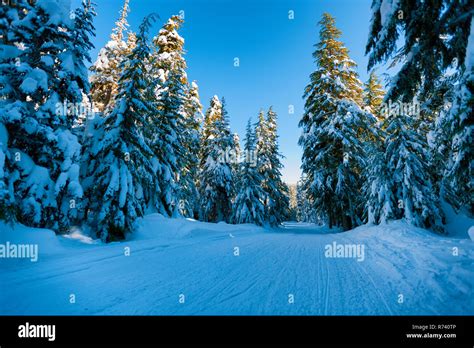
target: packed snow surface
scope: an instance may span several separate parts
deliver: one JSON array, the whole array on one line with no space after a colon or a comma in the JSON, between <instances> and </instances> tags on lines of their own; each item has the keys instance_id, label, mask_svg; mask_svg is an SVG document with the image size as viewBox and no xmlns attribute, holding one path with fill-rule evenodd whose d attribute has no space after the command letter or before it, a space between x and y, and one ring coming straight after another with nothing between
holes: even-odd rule
<instances>
[{"instance_id":1,"label":"packed snow surface","mask_svg":"<svg viewBox=\"0 0 474 348\"><path fill-rule=\"evenodd\" d=\"M424 230L411 227L400 221L378 226L362 226L346 233L310 224L286 223L281 228L269 230L250 225L212 224L183 219L166 219L159 215L149 215L141 223L141 227L126 241L106 245L86 237L76 230L67 237L55 237L52 231L0 224L0 243L36 243L40 249L37 263L26 259L0 259L0 314L41 315L57 314L94 315L134 314L141 315L194 315L198 314L249 315L364 315L474 314L474 243L471 239L438 236ZM334 246L363 246L364 257L327 257L327 247Z\"/></svg>"}]
</instances>

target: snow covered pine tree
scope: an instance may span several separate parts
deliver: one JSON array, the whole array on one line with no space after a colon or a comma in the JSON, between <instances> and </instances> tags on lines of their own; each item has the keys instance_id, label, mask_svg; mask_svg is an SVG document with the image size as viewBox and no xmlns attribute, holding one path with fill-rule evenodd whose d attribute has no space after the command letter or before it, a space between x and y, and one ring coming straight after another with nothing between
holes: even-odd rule
<instances>
[{"instance_id":1,"label":"snow covered pine tree","mask_svg":"<svg viewBox=\"0 0 474 348\"><path fill-rule=\"evenodd\" d=\"M375 0L372 4L372 16L366 52L369 56L369 70L377 64L382 63L393 57L395 63L401 62L401 68L393 79L385 99L411 101L416 95L422 103L432 103L433 96L440 101L445 94L450 99L452 94L456 94L454 104L449 113L441 111L440 116L443 120L430 121L431 125L442 125L443 129L433 133L442 138L437 143L449 143L449 151L444 151L442 161L431 159L431 163L445 162L444 168L429 168L430 174L442 181L441 193L457 209L465 208L467 214L474 215L472 195L473 189L474 152L472 144L474 123L473 110L472 62L473 50L472 15L474 8L472 1L468 0L451 1L445 0L435 2L418 0L410 1L386 0ZM446 75L449 69L459 70L460 81L449 81L450 88L445 88ZM402 42L404 46L397 48L397 42ZM404 40L399 40L401 34ZM454 103L448 99L449 104Z\"/></svg>"},{"instance_id":2,"label":"snow covered pine tree","mask_svg":"<svg viewBox=\"0 0 474 348\"><path fill-rule=\"evenodd\" d=\"M250 154L254 153L256 144L255 134L252 128L251 120L249 119L246 130L246 135L244 145L244 153L240 167L239 178L237 186L237 194L233 208L233 216L232 221L237 224L248 223L253 223L257 225L264 225L265 214L263 202L261 200L265 197L265 193L261 187L262 179L258 171L257 166L248 159L246 154Z\"/></svg>"},{"instance_id":3,"label":"snow covered pine tree","mask_svg":"<svg viewBox=\"0 0 474 348\"><path fill-rule=\"evenodd\" d=\"M363 102L364 106L368 112L380 119L381 108L384 98L385 92L377 76L373 70L369 76L369 78L364 85Z\"/></svg>"},{"instance_id":4,"label":"snow covered pine tree","mask_svg":"<svg viewBox=\"0 0 474 348\"><path fill-rule=\"evenodd\" d=\"M362 95L362 85L355 70L356 64L348 57L348 51L338 39L342 33L335 27L335 19L325 12L321 21L320 40L313 55L318 68L310 75L311 81L305 91L305 112L299 124L304 130L298 143L303 147L302 170L305 177L308 198L314 205L315 211L318 216L327 220L329 227L338 226L348 230L360 224L363 208L362 186L363 180L360 174L365 167L366 154L364 144L365 140L372 137L370 128L375 122L375 117L359 108L363 106Z\"/></svg>"},{"instance_id":5,"label":"snow covered pine tree","mask_svg":"<svg viewBox=\"0 0 474 348\"><path fill-rule=\"evenodd\" d=\"M153 163L156 170L156 179L160 193L158 199L155 203L155 210L167 216L177 216L181 213L188 215L192 213L192 199L191 194L195 192L194 179L190 174L194 172L189 168L198 162L196 148L191 148L198 136L198 124L195 116L200 106L197 96L197 87L190 91L185 69L186 63L183 57L184 51L184 39L177 33L183 22L179 16L172 16L160 30L157 36L153 39L154 49L149 61L153 92L149 94L154 103L156 111L146 127L146 137L155 155ZM192 116L186 113L193 112Z\"/></svg>"},{"instance_id":6,"label":"snow covered pine tree","mask_svg":"<svg viewBox=\"0 0 474 348\"><path fill-rule=\"evenodd\" d=\"M429 171L427 167L427 146L425 138L418 133L413 125L416 121L413 117L401 114L399 115L391 115L385 119L383 127L386 132L384 147L385 152L377 155L372 162L369 179L368 214L370 223L386 222L390 219L399 219L404 218L410 224L424 228L430 228L441 233L442 216L439 201L435 194L429 175Z\"/></svg>"},{"instance_id":7,"label":"snow covered pine tree","mask_svg":"<svg viewBox=\"0 0 474 348\"><path fill-rule=\"evenodd\" d=\"M63 3L50 0L41 0L31 7L28 1L18 1L16 6L2 6L2 33L1 75L2 95L0 107L0 118L7 131L2 137L2 144L7 139L6 165L9 174L8 181L10 203L14 203L18 221L30 226L45 227L60 231L66 231L76 218L79 204L83 194L79 179L80 143L71 130L77 119L76 109L67 107L69 103L74 104L82 102L82 94L88 90L87 77L84 61L87 57L87 51L91 46L88 36L92 30L93 9L84 3L82 8L71 14L68 1Z\"/></svg>"},{"instance_id":8,"label":"snow covered pine tree","mask_svg":"<svg viewBox=\"0 0 474 348\"><path fill-rule=\"evenodd\" d=\"M181 193L180 213L184 216L199 219L199 193L198 189L199 173L200 134L201 124L203 120L202 107L199 96L197 83L193 81L188 88L185 103L185 125L183 135L183 144L186 155L184 159L185 161L180 177Z\"/></svg>"},{"instance_id":9,"label":"snow covered pine tree","mask_svg":"<svg viewBox=\"0 0 474 348\"><path fill-rule=\"evenodd\" d=\"M132 231L136 219L144 214L148 199L156 192L156 185L153 179L155 174L151 161L153 154L146 142L141 129L152 111L154 104L148 100L146 92L149 82L143 73L146 69L145 65L150 53L146 35L155 16L151 15L145 18L140 26L135 47L121 64L123 73L118 83L118 91L113 110L104 120L104 136L96 151L98 160L92 174L95 180L92 184L91 191L92 196L89 208L91 212L90 224L101 239L107 241L123 239L126 233Z\"/></svg>"},{"instance_id":10,"label":"snow covered pine tree","mask_svg":"<svg viewBox=\"0 0 474 348\"><path fill-rule=\"evenodd\" d=\"M229 163L227 154L233 148L234 144L233 137L229 127L229 123L224 106L215 95L211 100L210 106L205 115L201 141L202 147L201 156L199 189L201 202L201 220L210 222L230 221L231 216L232 194L234 191L234 180L232 170L232 163Z\"/></svg>"},{"instance_id":11,"label":"snow covered pine tree","mask_svg":"<svg viewBox=\"0 0 474 348\"><path fill-rule=\"evenodd\" d=\"M121 11L119 20L116 22L116 26L113 30L109 40L105 46L101 49L95 62L90 68L92 74L90 79L91 87L91 96L95 107L100 112L110 111L114 106L114 101L118 91L118 81L122 73L121 68L122 62L130 53L135 46L136 38L134 33L128 31L128 27L127 16L129 12L129 0L125 0L124 5ZM127 42L124 41L124 35L128 32Z\"/></svg>"},{"instance_id":12,"label":"snow covered pine tree","mask_svg":"<svg viewBox=\"0 0 474 348\"><path fill-rule=\"evenodd\" d=\"M287 218L289 214L289 194L287 185L282 180L280 171L283 166L280 160L282 156L279 152L277 128L277 116L270 106L265 118L263 110L259 114L256 126L256 150L258 170L262 178L261 185L265 193L263 199L265 210L265 221L272 226L277 226Z\"/></svg>"}]
</instances>

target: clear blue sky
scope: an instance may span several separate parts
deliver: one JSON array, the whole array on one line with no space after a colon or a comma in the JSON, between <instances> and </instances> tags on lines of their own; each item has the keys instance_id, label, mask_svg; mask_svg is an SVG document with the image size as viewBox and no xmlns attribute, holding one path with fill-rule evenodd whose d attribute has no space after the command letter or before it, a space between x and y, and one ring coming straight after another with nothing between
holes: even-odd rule
<instances>
[{"instance_id":1,"label":"clear blue sky","mask_svg":"<svg viewBox=\"0 0 474 348\"><path fill-rule=\"evenodd\" d=\"M262 108L267 109L271 104L279 116L280 149L285 157L283 173L285 181L295 184L300 175L301 149L297 143L301 131L297 126L303 110L303 91L315 66L312 58L313 46L318 40L318 23L323 12L328 12L336 18L336 25L342 32L342 40L350 51L351 58L357 62L360 76L363 82L367 79L367 59L364 55L368 32L371 0L130 0L131 11L128 18L132 31L137 29L143 17L152 12L158 13L161 19L154 27L150 35L155 35L163 23L172 15L184 10L185 22L180 34L184 37L189 80L196 80L200 88L201 102L206 110L210 99L215 94L226 97L232 130L242 136L249 116L255 120L258 112ZM96 59L98 50L106 43L123 4L123 0L96 0L96 37L93 41L96 48L91 52L92 60ZM240 67L234 67L234 57L240 58ZM294 11L294 19L290 20L288 16L290 10ZM294 105L294 114L289 114L289 105ZM77 4L79 0L73 0L73 4Z\"/></svg>"}]
</instances>

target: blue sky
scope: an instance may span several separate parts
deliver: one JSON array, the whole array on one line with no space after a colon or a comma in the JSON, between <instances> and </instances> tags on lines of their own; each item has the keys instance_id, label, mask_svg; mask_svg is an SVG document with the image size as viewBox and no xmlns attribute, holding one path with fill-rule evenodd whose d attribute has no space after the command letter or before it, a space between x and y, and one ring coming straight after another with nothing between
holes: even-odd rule
<instances>
[{"instance_id":1,"label":"blue sky","mask_svg":"<svg viewBox=\"0 0 474 348\"><path fill-rule=\"evenodd\" d=\"M161 19L154 27L150 35L155 35L166 20L172 15L184 11L184 25L179 34L184 37L189 80L196 80L200 88L201 102L206 110L210 99L215 94L226 97L232 131L244 135L245 126L250 116L255 120L260 108L267 109L272 105L279 117L280 150L285 155L283 177L289 183L296 183L300 175L301 149L297 143L301 131L297 126L303 111L303 91L315 66L312 58L313 46L318 40L318 23L323 12L328 12L336 18L336 25L342 32L342 40L350 51L351 58L357 62L361 80L365 81L368 75L366 71L367 59L364 54L368 33L371 0L180 0L130 0L131 11L128 18L132 31L137 29L143 17L152 12L157 13ZM96 48L91 52L92 60L96 59L98 51L108 40L123 4L123 0L96 0L96 36L93 41ZM236 56L240 61L240 67L233 67ZM294 114L289 114L289 105L294 105ZM289 11L294 11L294 19L289 19Z\"/></svg>"}]
</instances>

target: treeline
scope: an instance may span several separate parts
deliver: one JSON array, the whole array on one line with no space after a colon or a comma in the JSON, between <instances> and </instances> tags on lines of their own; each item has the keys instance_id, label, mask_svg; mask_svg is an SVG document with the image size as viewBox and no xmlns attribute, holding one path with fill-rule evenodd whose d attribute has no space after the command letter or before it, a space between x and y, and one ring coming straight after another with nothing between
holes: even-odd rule
<instances>
[{"instance_id":1,"label":"treeline","mask_svg":"<svg viewBox=\"0 0 474 348\"><path fill-rule=\"evenodd\" d=\"M86 1L74 12L55 1L44 0L32 6L25 0L14 6L0 7L1 56L0 61L2 96L0 103L0 219L17 222L30 226L49 228L61 233L66 231L73 225L84 225L104 241L121 239L135 228L136 219L154 211L169 217L185 216L211 222L252 223L277 226L288 214L288 190L281 178L281 157L278 147L276 113L270 108L266 114L261 110L257 123L248 125L244 149L240 150L239 137L231 132L224 98L213 97L204 116L196 83L188 81L184 56L184 39L177 33L184 21L178 16L171 17L150 41L148 34L157 16L147 16L136 33L129 30L127 19L129 4L127 0L109 40L88 72L84 61L91 61L88 53L93 46L90 39L94 32L93 20L95 15L93 5Z\"/></svg>"},{"instance_id":2,"label":"treeline","mask_svg":"<svg viewBox=\"0 0 474 348\"><path fill-rule=\"evenodd\" d=\"M373 70L366 84L361 83L356 72L356 63L349 58L348 50L340 40L341 32L336 28L334 18L326 13L320 22L319 40L313 55L317 68L310 76L310 82L305 91L305 112L300 122L303 131L299 143L303 147L302 177L297 187L297 214L299 220L324 223L347 230L366 222L377 224L395 219L403 219L413 225L442 232L445 218L442 202L447 201L457 210L472 216L474 210L473 195L473 88L474 31L472 22L473 4L468 1L441 1L436 3L423 1L398 2L373 0L370 33L366 51L369 56L369 69L373 69L376 64L388 62L401 68L389 82L386 93ZM403 38L402 48L397 46L400 34Z\"/></svg>"}]
</instances>

